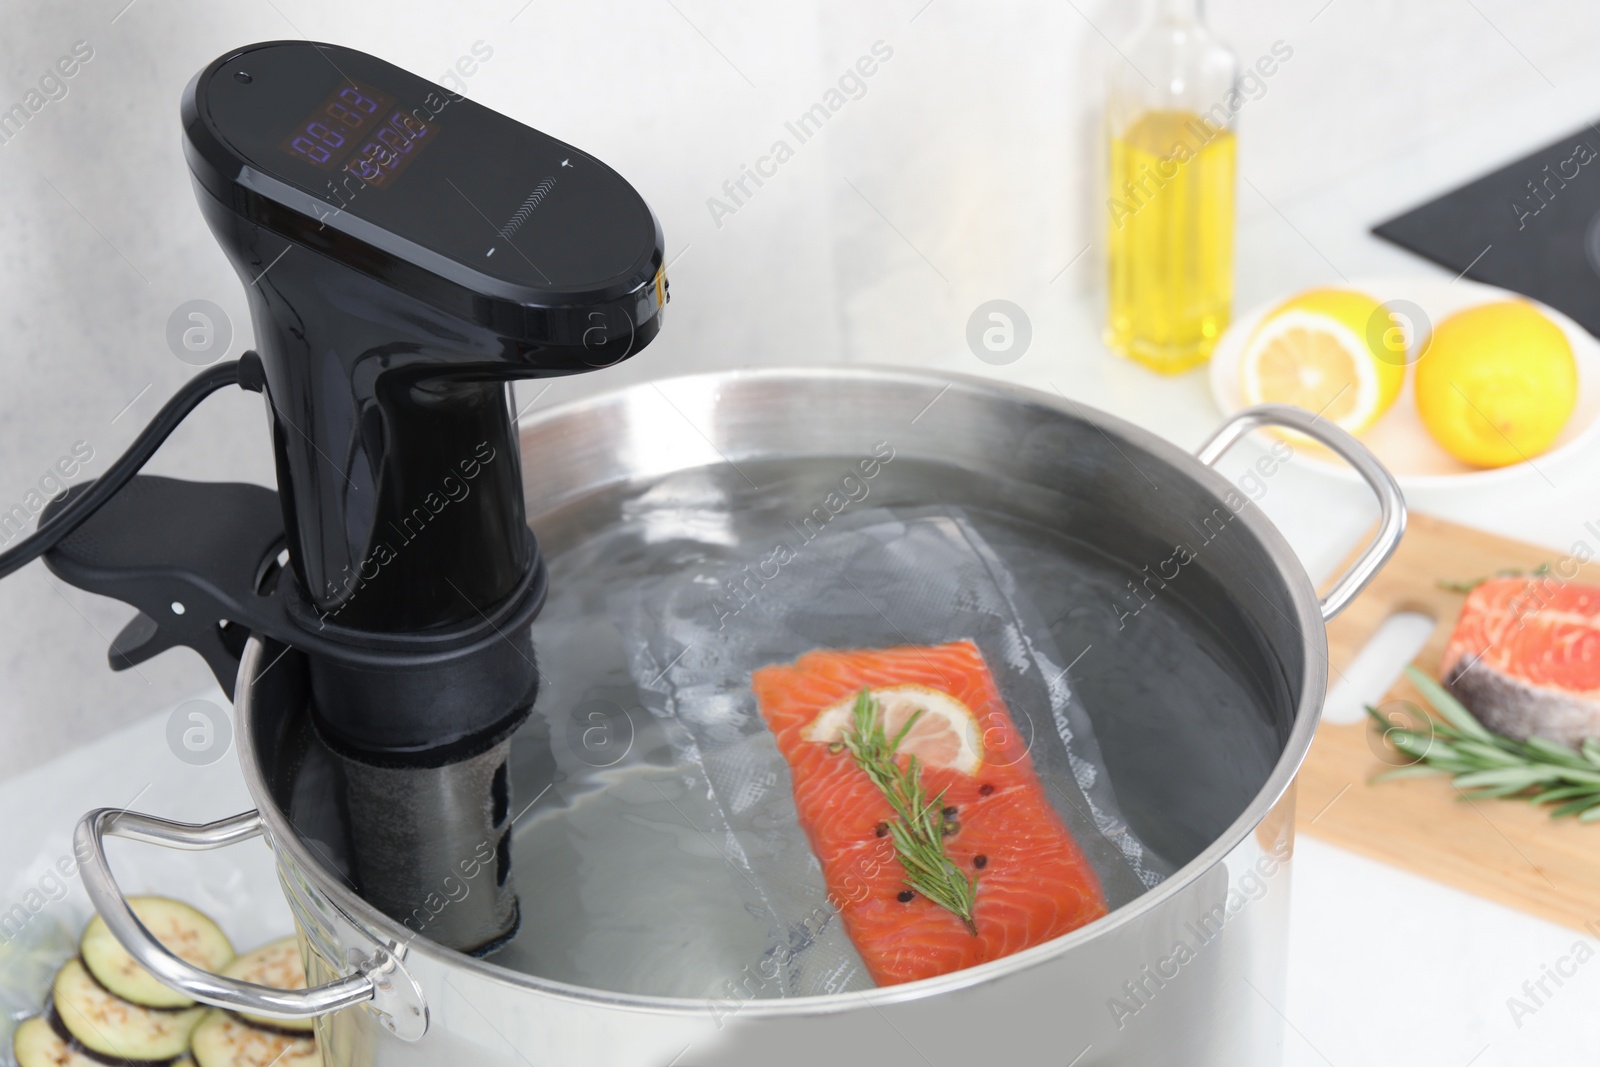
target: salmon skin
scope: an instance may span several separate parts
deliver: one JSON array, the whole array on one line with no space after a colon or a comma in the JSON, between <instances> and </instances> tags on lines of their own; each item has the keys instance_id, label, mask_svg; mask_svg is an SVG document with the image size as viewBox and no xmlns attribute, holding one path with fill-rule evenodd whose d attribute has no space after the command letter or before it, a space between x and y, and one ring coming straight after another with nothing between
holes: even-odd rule
<instances>
[{"instance_id":1,"label":"salmon skin","mask_svg":"<svg viewBox=\"0 0 1600 1067\"><path fill-rule=\"evenodd\" d=\"M1505 578L1488 579L1475 587L1468 596L1441 662L1441 676L1460 701L1490 729L1521 741L1536 735L1576 747L1586 738L1600 739L1600 588L1548 578Z\"/></svg>"},{"instance_id":2,"label":"salmon skin","mask_svg":"<svg viewBox=\"0 0 1600 1067\"><path fill-rule=\"evenodd\" d=\"M799 820L824 871L829 896L873 979L880 987L932 977L1000 958L1068 933L1108 913L1097 876L1048 798L981 654L973 642L964 640L941 645L809 652L791 664L763 667L751 675L760 710L790 768ZM964 877L976 879L971 929L961 916L910 888L888 824L897 817L885 793L858 764L840 736L863 689L871 695L892 737L905 731L894 761L904 770L918 757L923 794L941 803L944 853Z\"/></svg>"}]
</instances>

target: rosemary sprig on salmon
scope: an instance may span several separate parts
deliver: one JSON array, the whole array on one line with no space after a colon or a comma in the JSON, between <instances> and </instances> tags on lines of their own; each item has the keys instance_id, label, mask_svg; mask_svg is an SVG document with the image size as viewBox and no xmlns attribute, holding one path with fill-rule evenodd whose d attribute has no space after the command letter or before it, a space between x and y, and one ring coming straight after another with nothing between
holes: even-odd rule
<instances>
[{"instance_id":1,"label":"rosemary sprig on salmon","mask_svg":"<svg viewBox=\"0 0 1600 1067\"><path fill-rule=\"evenodd\" d=\"M854 705L851 727L842 734L842 743L855 762L887 800L897 817L887 825L898 857L906 872L904 884L960 918L975 937L978 933L973 915L976 901L977 875L965 876L945 852L945 835L959 827L944 815L944 791L929 799L922 786L922 769L917 756L911 755L903 769L896 758L897 749L926 709L917 709L903 724L892 739L888 737L882 710L868 688L861 690Z\"/></svg>"}]
</instances>

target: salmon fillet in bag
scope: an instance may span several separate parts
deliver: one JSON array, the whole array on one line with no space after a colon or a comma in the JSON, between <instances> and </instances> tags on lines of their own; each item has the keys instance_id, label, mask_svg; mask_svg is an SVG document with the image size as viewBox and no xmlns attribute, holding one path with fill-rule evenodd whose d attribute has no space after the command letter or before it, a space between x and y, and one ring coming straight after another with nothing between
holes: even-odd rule
<instances>
[{"instance_id":1,"label":"salmon fillet in bag","mask_svg":"<svg viewBox=\"0 0 1600 1067\"><path fill-rule=\"evenodd\" d=\"M689 789L709 791L722 823L704 829L732 866L748 910L770 924L770 947L726 991L733 999L821 994L915 980L1002 957L1078 928L1159 883L1168 870L1122 821L1086 714L1071 694L1069 664L1002 564L962 513L953 509L867 510L837 519L813 540L775 545L757 558L765 567L695 566L634 591L615 607L645 704L667 726ZM860 758L863 725L883 725L874 779ZM911 876L906 859L940 863L932 878Z\"/></svg>"},{"instance_id":2,"label":"salmon fillet in bag","mask_svg":"<svg viewBox=\"0 0 1600 1067\"><path fill-rule=\"evenodd\" d=\"M809 652L792 664L759 668L752 677L760 708L791 770L800 821L822 865L830 897L875 982L887 985L931 977L997 959L1077 929L1108 912L1098 877L1051 804L976 644L964 640L942 645ZM881 724L884 758L861 752L861 739ZM934 861L918 870L919 855Z\"/></svg>"}]
</instances>

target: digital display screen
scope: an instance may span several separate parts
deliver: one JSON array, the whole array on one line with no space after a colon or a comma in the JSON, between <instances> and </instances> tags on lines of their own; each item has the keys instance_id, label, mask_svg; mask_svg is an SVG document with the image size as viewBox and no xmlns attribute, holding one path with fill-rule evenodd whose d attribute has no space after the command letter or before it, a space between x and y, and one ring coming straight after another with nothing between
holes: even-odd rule
<instances>
[{"instance_id":1,"label":"digital display screen","mask_svg":"<svg viewBox=\"0 0 1600 1067\"><path fill-rule=\"evenodd\" d=\"M560 294L646 282L660 252L658 226L643 198L615 171L574 147L391 64L346 47L279 40L253 46L217 62L185 102L185 152L190 169L213 197L255 223L275 227L307 246L378 278L387 260L369 259L365 247L417 264L439 278L457 270L456 283L492 302L507 299L505 285L518 289L517 301L540 307ZM607 356L634 319L574 323L601 356ZM278 209L300 216L292 224Z\"/></svg>"},{"instance_id":2,"label":"digital display screen","mask_svg":"<svg viewBox=\"0 0 1600 1067\"><path fill-rule=\"evenodd\" d=\"M369 186L383 188L395 179L437 135L439 125L431 118L426 121L394 105L394 97L355 81L344 81L279 145L284 151L320 169L339 169L354 175Z\"/></svg>"}]
</instances>

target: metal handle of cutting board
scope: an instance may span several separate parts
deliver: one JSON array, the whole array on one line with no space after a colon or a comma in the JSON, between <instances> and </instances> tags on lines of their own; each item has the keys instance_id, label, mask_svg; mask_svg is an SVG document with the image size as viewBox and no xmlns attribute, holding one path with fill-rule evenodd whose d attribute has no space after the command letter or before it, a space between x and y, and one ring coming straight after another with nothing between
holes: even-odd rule
<instances>
[{"instance_id":1,"label":"metal handle of cutting board","mask_svg":"<svg viewBox=\"0 0 1600 1067\"><path fill-rule=\"evenodd\" d=\"M1400 484L1366 447L1345 431L1302 409L1284 404L1264 404L1243 409L1223 424L1195 454L1199 461L1211 467L1246 433L1264 426L1280 426L1304 434L1336 453L1357 471L1377 495L1381 513L1379 528L1367 548L1319 601L1325 623L1338 615L1378 572L1398 546L1406 526L1406 506Z\"/></svg>"},{"instance_id":2,"label":"metal handle of cutting board","mask_svg":"<svg viewBox=\"0 0 1600 1067\"><path fill-rule=\"evenodd\" d=\"M202 1003L273 1018L300 1019L316 1017L351 1005L377 1001L374 1006L396 1031L415 1028L416 1011L407 1008L405 992L415 986L392 953L378 944L356 972L312 989L284 990L246 982L205 971L178 957L155 939L137 918L111 872L104 845L105 837L118 837L185 851L207 851L249 840L264 833L260 814L253 810L206 824L182 823L122 809L102 808L88 812L79 822L74 833L75 854L82 859L82 879L92 903L110 931L136 961L166 985ZM426 1026L426 1012L421 1013L422 1027Z\"/></svg>"}]
</instances>

